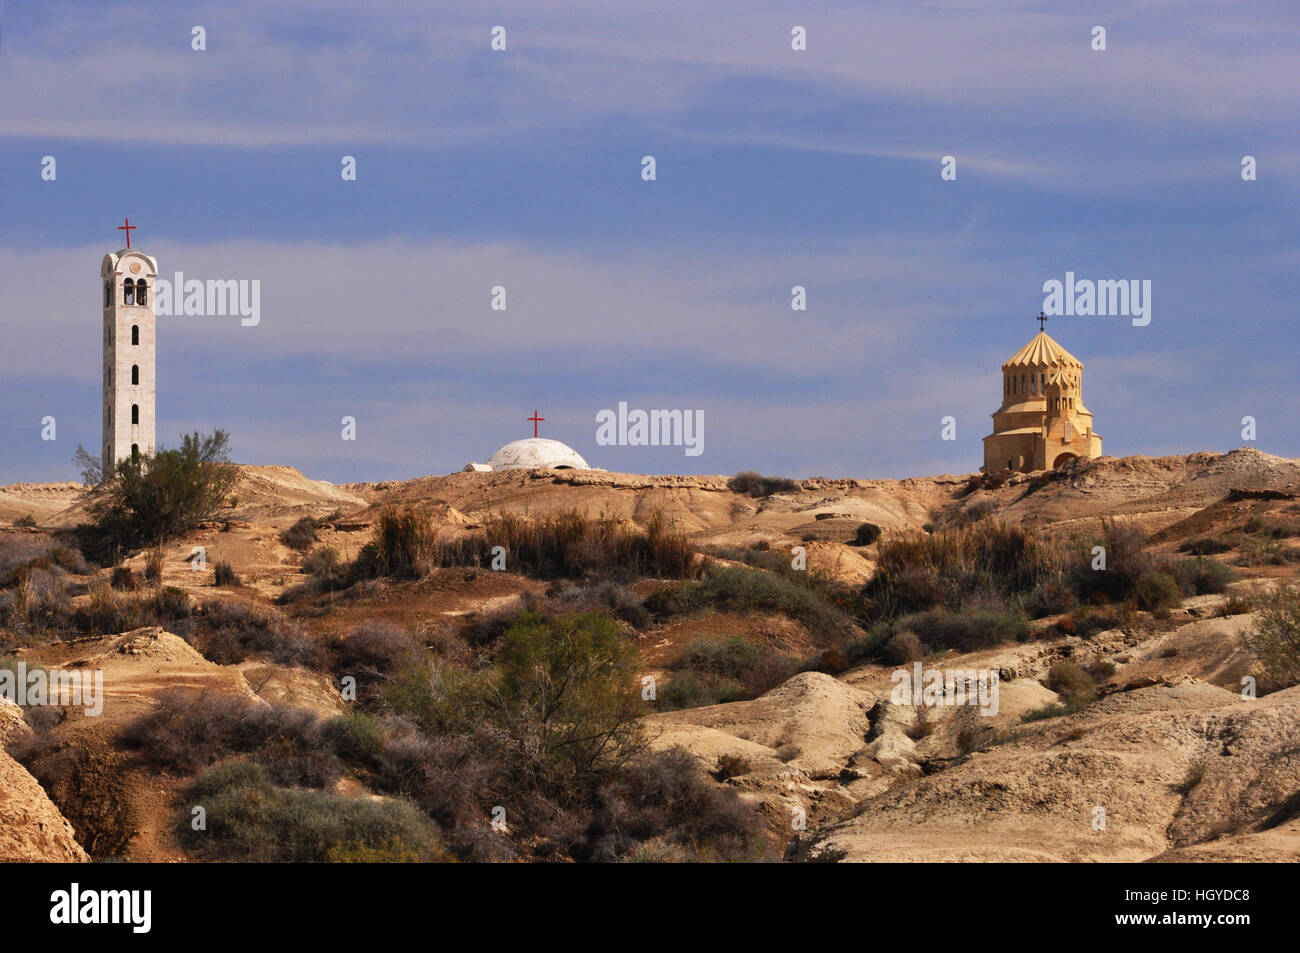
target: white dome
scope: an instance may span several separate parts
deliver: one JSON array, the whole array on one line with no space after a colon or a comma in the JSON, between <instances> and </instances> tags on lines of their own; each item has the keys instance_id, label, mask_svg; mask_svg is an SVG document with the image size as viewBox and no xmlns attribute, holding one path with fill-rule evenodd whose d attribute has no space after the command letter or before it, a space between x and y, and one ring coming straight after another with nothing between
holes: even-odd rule
<instances>
[{"instance_id":1,"label":"white dome","mask_svg":"<svg viewBox=\"0 0 1300 953\"><path fill-rule=\"evenodd\" d=\"M553 468L591 469L584 459L575 451L560 441L536 437L514 441L503 446L489 458L488 465L494 470Z\"/></svg>"}]
</instances>

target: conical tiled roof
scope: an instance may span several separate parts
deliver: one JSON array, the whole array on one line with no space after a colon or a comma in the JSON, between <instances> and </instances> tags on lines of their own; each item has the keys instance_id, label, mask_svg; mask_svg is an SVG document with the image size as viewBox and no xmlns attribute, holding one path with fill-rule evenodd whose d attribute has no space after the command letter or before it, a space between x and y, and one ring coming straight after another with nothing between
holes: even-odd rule
<instances>
[{"instance_id":1,"label":"conical tiled roof","mask_svg":"<svg viewBox=\"0 0 1300 953\"><path fill-rule=\"evenodd\" d=\"M1043 331L1040 331L1028 344L1002 365L1004 370L1015 367L1052 367L1069 366L1081 368L1083 364L1074 357Z\"/></svg>"}]
</instances>

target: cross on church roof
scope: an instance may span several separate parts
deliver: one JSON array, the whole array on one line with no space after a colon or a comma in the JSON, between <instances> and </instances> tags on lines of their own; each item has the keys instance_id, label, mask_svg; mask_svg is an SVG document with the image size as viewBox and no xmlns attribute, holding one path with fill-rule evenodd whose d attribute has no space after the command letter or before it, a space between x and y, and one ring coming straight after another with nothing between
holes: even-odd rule
<instances>
[{"instance_id":1,"label":"cross on church roof","mask_svg":"<svg viewBox=\"0 0 1300 953\"><path fill-rule=\"evenodd\" d=\"M547 419L539 417L536 409L533 416L525 419L534 422L534 438L538 438L538 423Z\"/></svg>"},{"instance_id":2,"label":"cross on church roof","mask_svg":"<svg viewBox=\"0 0 1300 953\"><path fill-rule=\"evenodd\" d=\"M129 217L124 219L125 225L116 227L119 230L123 230L126 232L127 244L127 248L130 249L130 231L139 227L137 226L131 226L129 222Z\"/></svg>"},{"instance_id":3,"label":"cross on church roof","mask_svg":"<svg viewBox=\"0 0 1300 953\"><path fill-rule=\"evenodd\" d=\"M1040 323L1040 332L1045 331L1045 323L1047 318L1041 310L1040 313L1035 319Z\"/></svg>"}]
</instances>

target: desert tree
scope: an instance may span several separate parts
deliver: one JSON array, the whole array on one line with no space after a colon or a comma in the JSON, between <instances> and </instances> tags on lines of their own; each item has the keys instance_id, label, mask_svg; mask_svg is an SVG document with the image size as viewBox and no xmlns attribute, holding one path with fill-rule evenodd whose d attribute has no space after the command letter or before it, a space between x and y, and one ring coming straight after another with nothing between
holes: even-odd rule
<instances>
[{"instance_id":1,"label":"desert tree","mask_svg":"<svg viewBox=\"0 0 1300 953\"><path fill-rule=\"evenodd\" d=\"M134 454L117 462L113 478L90 508L93 524L90 543L101 552L131 549L160 543L186 532L211 516L228 496L238 474L228 462L229 433L217 428L208 436L195 432L184 436L178 449L159 449L155 454Z\"/></svg>"}]
</instances>

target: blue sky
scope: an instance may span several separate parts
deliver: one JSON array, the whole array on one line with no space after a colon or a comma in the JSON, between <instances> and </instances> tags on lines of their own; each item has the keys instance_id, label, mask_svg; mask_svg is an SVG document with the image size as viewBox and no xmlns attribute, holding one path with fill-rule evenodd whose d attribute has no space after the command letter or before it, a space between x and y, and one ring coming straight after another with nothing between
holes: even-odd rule
<instances>
[{"instance_id":1,"label":"blue sky","mask_svg":"<svg viewBox=\"0 0 1300 953\"><path fill-rule=\"evenodd\" d=\"M1085 363L1084 397L1110 454L1167 454L1241 446L1241 417L1257 418L1259 450L1300 457L1296 314L1300 252L1300 10L1294 3L868 3L666 2L651 6L546 0L499 4L351 3L8 3L0 42L0 297L10 346L0 351L0 483L72 478L75 445L100 446L99 258L118 247L123 216L139 226L132 243L158 258L162 275L260 280L262 323L215 317L160 317L158 439L173 445L183 430L226 427L239 462L288 464L335 482L449 472L532 430L524 418L540 409L543 434L567 441L595 465L623 471L891 477L976 470L1000 395L999 364L1034 334L1044 281L1065 276L1150 279L1153 320L1142 328L1121 317L1060 317L1048 331ZM596 446L596 413L618 405L702 410L705 450ZM490 288L507 287L508 311L489 310ZM941 156L957 157L957 181L940 181ZM1258 181L1241 181L1241 156L1257 157ZM342 155L357 157L357 182L340 180ZM807 287L808 311L789 309L794 284ZM642 182L640 158L655 155L659 179ZM489 49L491 27L506 27L507 51ZM357 418L358 440L340 440L342 416ZM807 51L790 50L792 26L807 28ZM41 441L42 417L57 418L58 440ZM957 441L940 440L942 417L957 419ZM207 51L190 50L193 26L207 29ZM1107 28L1106 52L1090 49L1093 26ZM40 179L43 156L56 157L57 180Z\"/></svg>"}]
</instances>

